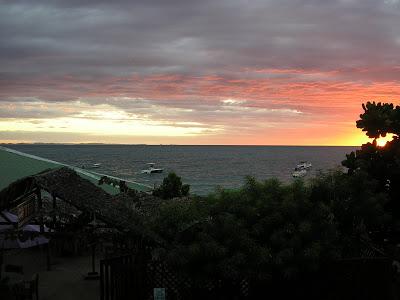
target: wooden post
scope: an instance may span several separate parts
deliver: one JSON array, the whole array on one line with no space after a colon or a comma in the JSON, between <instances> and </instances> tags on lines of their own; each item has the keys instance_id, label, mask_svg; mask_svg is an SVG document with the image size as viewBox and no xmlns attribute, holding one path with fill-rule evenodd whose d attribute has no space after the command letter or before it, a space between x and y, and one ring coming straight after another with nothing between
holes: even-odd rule
<instances>
[{"instance_id":1,"label":"wooden post","mask_svg":"<svg viewBox=\"0 0 400 300\"><path fill-rule=\"evenodd\" d=\"M92 240L93 238L91 246L92 250L92 271L90 272L88 272L88 274L86 277L86 279L100 279L99 274L100 273L96 272L95 267L96 262L95 261L96 243L95 230L97 226L96 221L96 217L95 212L93 212L92 237L91 236Z\"/></svg>"},{"instance_id":2,"label":"wooden post","mask_svg":"<svg viewBox=\"0 0 400 300\"><path fill-rule=\"evenodd\" d=\"M50 271L51 269L51 256L50 239L49 241L46 245L46 257L47 271Z\"/></svg>"},{"instance_id":3,"label":"wooden post","mask_svg":"<svg viewBox=\"0 0 400 300\"><path fill-rule=\"evenodd\" d=\"M96 244L93 242L92 246L91 244L92 250L92 271L90 272L88 272L87 277L86 275L85 279L99 279L100 277L98 272L96 272L95 267L95 258Z\"/></svg>"},{"instance_id":4,"label":"wooden post","mask_svg":"<svg viewBox=\"0 0 400 300\"><path fill-rule=\"evenodd\" d=\"M97 273L95 269L95 256L96 246L94 242L92 245L92 272L93 274Z\"/></svg>"},{"instance_id":5,"label":"wooden post","mask_svg":"<svg viewBox=\"0 0 400 300\"><path fill-rule=\"evenodd\" d=\"M38 207L40 215L39 219L40 227L40 233L42 233L44 232L44 228L42 212L42 202L41 191L40 187L37 187L36 193L38 201Z\"/></svg>"},{"instance_id":6,"label":"wooden post","mask_svg":"<svg viewBox=\"0 0 400 300\"><path fill-rule=\"evenodd\" d=\"M52 198L53 210L53 230L55 230L56 224L56 217L55 213L56 207L56 195L54 194L52 194Z\"/></svg>"},{"instance_id":7,"label":"wooden post","mask_svg":"<svg viewBox=\"0 0 400 300\"><path fill-rule=\"evenodd\" d=\"M0 279L1 281L2 273L3 257L3 251L4 251L1 247L0 252Z\"/></svg>"}]
</instances>

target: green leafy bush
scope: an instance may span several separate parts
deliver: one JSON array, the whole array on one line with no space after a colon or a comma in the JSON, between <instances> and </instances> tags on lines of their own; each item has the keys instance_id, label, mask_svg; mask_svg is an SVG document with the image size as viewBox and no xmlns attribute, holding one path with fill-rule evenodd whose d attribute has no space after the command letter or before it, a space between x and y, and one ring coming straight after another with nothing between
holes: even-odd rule
<instances>
[{"instance_id":1,"label":"green leafy bush","mask_svg":"<svg viewBox=\"0 0 400 300\"><path fill-rule=\"evenodd\" d=\"M156 189L154 190L153 195L160 197L164 199L171 199L177 197L188 196L190 190L190 186L186 184L182 184L182 182L181 177L177 176L175 173L171 172L168 176L163 179L163 183Z\"/></svg>"},{"instance_id":2,"label":"green leafy bush","mask_svg":"<svg viewBox=\"0 0 400 300\"><path fill-rule=\"evenodd\" d=\"M349 249L355 248L359 237L381 226L390 218L383 209L386 199L384 194L375 194L374 183L365 176L352 177L339 171L319 175L309 185L300 180L286 185L275 179L259 182L250 176L239 190L221 190L204 198L200 197L186 201L175 200L164 204L157 215L151 220L153 228L158 234L166 239L166 246L158 253L164 253L163 259L188 276L202 280L213 278L236 280L243 278L252 278L256 280L263 280L276 276L295 278L301 274L318 270L322 263L345 256Z\"/></svg>"}]
</instances>

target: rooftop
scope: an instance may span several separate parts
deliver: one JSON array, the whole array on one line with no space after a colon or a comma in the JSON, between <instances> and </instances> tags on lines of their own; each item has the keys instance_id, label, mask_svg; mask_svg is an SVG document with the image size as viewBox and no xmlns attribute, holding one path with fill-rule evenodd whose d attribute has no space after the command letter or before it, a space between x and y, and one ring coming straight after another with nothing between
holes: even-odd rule
<instances>
[{"instance_id":1,"label":"rooftop","mask_svg":"<svg viewBox=\"0 0 400 300\"><path fill-rule=\"evenodd\" d=\"M31 176L49 169L58 169L66 166L67 167L74 170L78 175L100 187L109 194L114 195L119 193L119 188L111 185L104 184L100 185L98 184L99 180L103 175L113 179L125 181L128 187L132 189L144 192L150 191L152 188L149 186L128 180L116 177L85 170L80 168L54 161L28 154L4 147L0 147L0 191L2 190L12 183L27 176Z\"/></svg>"}]
</instances>

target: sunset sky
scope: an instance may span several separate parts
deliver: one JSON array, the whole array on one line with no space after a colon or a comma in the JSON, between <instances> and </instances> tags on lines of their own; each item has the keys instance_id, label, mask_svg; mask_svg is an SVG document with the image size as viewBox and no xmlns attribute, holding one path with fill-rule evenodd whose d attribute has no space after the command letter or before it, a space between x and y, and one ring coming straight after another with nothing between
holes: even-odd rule
<instances>
[{"instance_id":1,"label":"sunset sky","mask_svg":"<svg viewBox=\"0 0 400 300\"><path fill-rule=\"evenodd\" d=\"M396 0L177 0L117 1L62 0L34 1L0 1L0 142L80 142L174 144L327 145L359 145L367 139L354 124L362 111L361 104L369 100L400 103L400 3Z\"/></svg>"}]
</instances>

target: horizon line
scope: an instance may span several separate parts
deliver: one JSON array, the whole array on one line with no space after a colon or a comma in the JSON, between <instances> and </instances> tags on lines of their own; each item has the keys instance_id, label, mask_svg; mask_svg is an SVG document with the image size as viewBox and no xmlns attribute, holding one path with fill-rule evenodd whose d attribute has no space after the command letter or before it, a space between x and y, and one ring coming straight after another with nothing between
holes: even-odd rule
<instances>
[{"instance_id":1,"label":"horizon line","mask_svg":"<svg viewBox=\"0 0 400 300\"><path fill-rule=\"evenodd\" d=\"M361 145L316 145L318 144L312 145L296 145L274 144L270 145L266 144L158 144L136 143L131 144L129 143L95 143L87 142L89 143L63 142L31 142L9 143L4 143L0 142L0 145L94 145L98 145L121 146L242 146L257 147L255 146L262 147L262 146L269 147L361 147Z\"/></svg>"}]
</instances>

